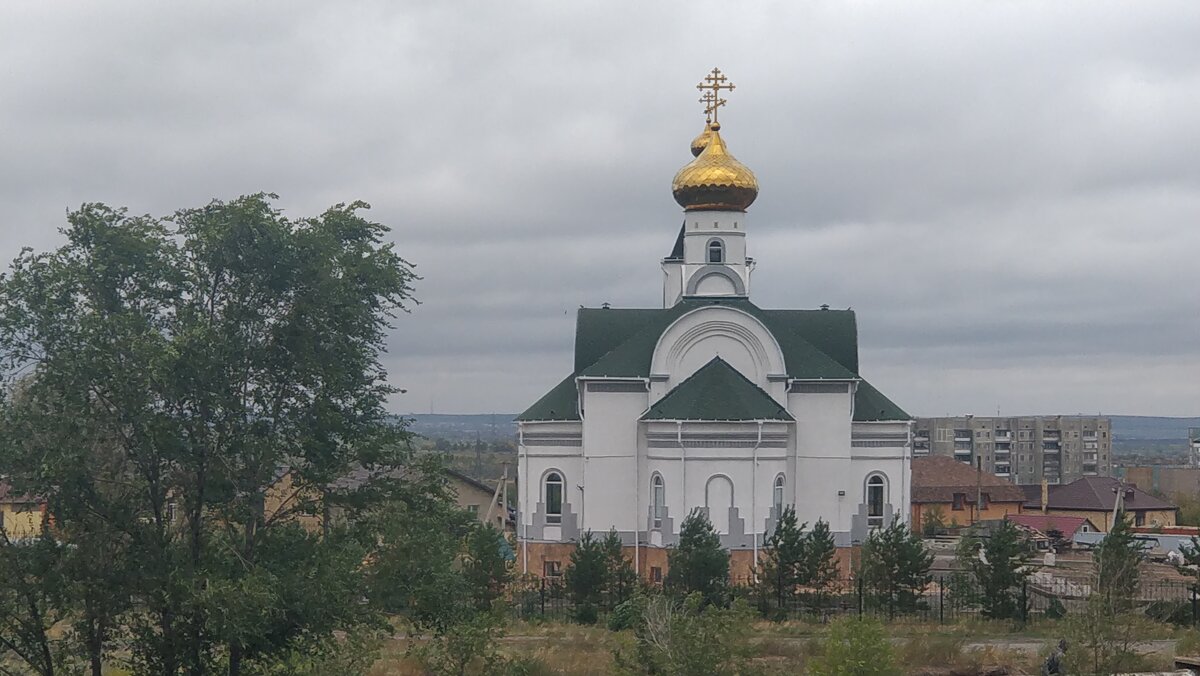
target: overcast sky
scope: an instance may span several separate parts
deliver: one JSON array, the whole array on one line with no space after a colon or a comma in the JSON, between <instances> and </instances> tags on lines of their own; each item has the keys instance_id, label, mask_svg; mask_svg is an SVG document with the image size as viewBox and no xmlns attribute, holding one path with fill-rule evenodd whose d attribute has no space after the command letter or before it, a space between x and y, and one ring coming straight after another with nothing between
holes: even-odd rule
<instances>
[{"instance_id":1,"label":"overcast sky","mask_svg":"<svg viewBox=\"0 0 1200 676\"><path fill-rule=\"evenodd\" d=\"M397 322L386 361L393 383L409 391L392 403L396 412L516 412L570 372L575 310L582 304L651 307L661 302L660 259L669 252L681 218L669 187L703 121L694 84L717 65L738 85L721 115L729 151L755 171L762 189L747 218L750 252L758 261L751 298L764 308L852 307L858 312L862 374L915 415L1026 413L1200 415L1200 2L1181 2L944 2L940 3L284 2L125 3L7 2L0 8L0 258L11 261L21 246L54 247L67 210L95 200L154 215L265 189L293 216L310 215L338 202L364 199L421 275L418 308Z\"/></svg>"}]
</instances>

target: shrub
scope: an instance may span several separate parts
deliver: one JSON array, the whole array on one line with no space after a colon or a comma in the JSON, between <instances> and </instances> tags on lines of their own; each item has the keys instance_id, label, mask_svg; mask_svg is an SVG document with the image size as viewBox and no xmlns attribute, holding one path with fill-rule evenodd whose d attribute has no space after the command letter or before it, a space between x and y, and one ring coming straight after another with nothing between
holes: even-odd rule
<instances>
[{"instance_id":1,"label":"shrub","mask_svg":"<svg viewBox=\"0 0 1200 676\"><path fill-rule=\"evenodd\" d=\"M809 673L815 676L899 676L900 672L895 663L892 647L879 622L875 619L849 617L831 623L829 636L823 644L821 654L810 663Z\"/></svg>"},{"instance_id":2,"label":"shrub","mask_svg":"<svg viewBox=\"0 0 1200 676\"><path fill-rule=\"evenodd\" d=\"M1067 611L1065 606L1059 598L1055 597L1051 597L1046 609L1042 612L1047 619L1060 619L1066 616Z\"/></svg>"},{"instance_id":3,"label":"shrub","mask_svg":"<svg viewBox=\"0 0 1200 676\"><path fill-rule=\"evenodd\" d=\"M668 676L700 676L744 673L749 654L747 638L751 629L751 614L744 602L737 602L728 608L704 604L702 594L693 593L681 602L669 596L656 596L647 598L641 620L635 628L635 647L633 655L627 655L618 649L614 653L614 661L622 672L632 674L652 674Z\"/></svg>"},{"instance_id":4,"label":"shrub","mask_svg":"<svg viewBox=\"0 0 1200 676\"><path fill-rule=\"evenodd\" d=\"M598 620L598 609L596 605L590 602L586 602L575 607L574 614L574 618L577 623L585 625L594 625Z\"/></svg>"},{"instance_id":5,"label":"shrub","mask_svg":"<svg viewBox=\"0 0 1200 676\"><path fill-rule=\"evenodd\" d=\"M608 629L615 632L631 629L635 629L641 625L647 597L638 594L616 606L608 618Z\"/></svg>"}]
</instances>

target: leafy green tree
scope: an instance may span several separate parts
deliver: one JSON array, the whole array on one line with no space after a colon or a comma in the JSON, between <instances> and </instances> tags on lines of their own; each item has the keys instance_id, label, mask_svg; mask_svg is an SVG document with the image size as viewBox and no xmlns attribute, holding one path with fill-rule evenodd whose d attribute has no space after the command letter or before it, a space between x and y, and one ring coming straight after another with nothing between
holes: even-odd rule
<instances>
[{"instance_id":1,"label":"leafy green tree","mask_svg":"<svg viewBox=\"0 0 1200 676\"><path fill-rule=\"evenodd\" d=\"M896 665L892 646L879 621L868 617L846 617L831 623L828 637L823 643L820 652L808 666L807 673L817 676L899 676L902 672Z\"/></svg>"},{"instance_id":2,"label":"leafy green tree","mask_svg":"<svg viewBox=\"0 0 1200 676\"><path fill-rule=\"evenodd\" d=\"M807 572L804 568L809 562L806 528L806 524L798 524L794 508L789 505L784 508L771 535L766 541L756 585L759 598L760 609L764 614L775 615L782 619L788 600L795 596L799 586L805 579Z\"/></svg>"},{"instance_id":3,"label":"leafy green tree","mask_svg":"<svg viewBox=\"0 0 1200 676\"><path fill-rule=\"evenodd\" d=\"M20 664L20 672L49 676L65 671L72 653L55 630L55 626L68 618L69 608L63 608L61 586L64 582L64 548L47 532L32 540L16 541L9 538L7 533L0 527L0 614L3 618L3 639L0 643L0 652L4 657L4 664Z\"/></svg>"},{"instance_id":4,"label":"leafy green tree","mask_svg":"<svg viewBox=\"0 0 1200 676\"><path fill-rule=\"evenodd\" d=\"M721 546L719 535L701 509L694 509L682 522L677 546L668 553L669 568L664 587L679 596L686 596L692 593L699 593L703 603L722 606L726 604L729 573L729 555Z\"/></svg>"},{"instance_id":5,"label":"leafy green tree","mask_svg":"<svg viewBox=\"0 0 1200 676\"><path fill-rule=\"evenodd\" d=\"M597 610L601 603L608 580L607 559L604 543L593 536L589 529L579 538L564 574L564 582L567 592L576 608L578 621L587 618L594 622Z\"/></svg>"},{"instance_id":6,"label":"leafy green tree","mask_svg":"<svg viewBox=\"0 0 1200 676\"><path fill-rule=\"evenodd\" d=\"M371 504L405 491L404 482L386 470L405 464L404 433L387 415L383 405L392 393L379 360L389 320L410 303L414 271L384 240L385 228L360 216L365 204L336 205L316 218L288 219L270 203L274 196L260 194L183 210L163 220L91 203L68 215L67 245L46 254L23 250L0 283L0 373L7 377L0 431L0 471L20 490L46 497L64 534L85 532L91 526L80 514L105 521L114 541L128 547L119 561L137 561L137 576L107 575L125 588L105 591L115 600L126 593L139 602L122 627L95 625L93 644L118 631L129 632L131 663L138 673L201 673L221 668L238 675L249 658L258 663L287 653L319 632L350 629L361 594L326 598L341 610L301 605L268 631L248 618L276 616L283 585L322 565L362 566L323 548L356 551L343 542L320 540L300 558L274 545L277 527L282 541L291 541L290 520L338 512L348 522ZM278 489L283 468L293 493L283 508L267 513L267 496ZM358 468L368 470L369 480L348 487L337 482ZM236 617L220 604L242 589ZM71 599L86 614L87 598Z\"/></svg>"},{"instance_id":7,"label":"leafy green tree","mask_svg":"<svg viewBox=\"0 0 1200 676\"><path fill-rule=\"evenodd\" d=\"M1004 520L985 537L974 535L962 540L958 554L961 567L972 573L978 586L983 616L994 619L1017 619L1023 617L1026 610L1023 588L1031 571L1027 566L1032 554L1028 540L1017 526L1010 521Z\"/></svg>"},{"instance_id":8,"label":"leafy green tree","mask_svg":"<svg viewBox=\"0 0 1200 676\"><path fill-rule=\"evenodd\" d=\"M1112 605L1121 609L1126 609L1131 606L1137 595L1140 576L1140 567L1145 545L1134 537L1131 524L1124 513L1120 513L1113 526L1097 546L1093 557L1099 591L1110 599Z\"/></svg>"},{"instance_id":9,"label":"leafy green tree","mask_svg":"<svg viewBox=\"0 0 1200 676\"><path fill-rule=\"evenodd\" d=\"M929 573L934 556L924 549L921 539L896 517L888 528L872 530L862 548L859 575L870 602L886 609L890 612L911 612L917 609L924 589L933 578Z\"/></svg>"}]
</instances>

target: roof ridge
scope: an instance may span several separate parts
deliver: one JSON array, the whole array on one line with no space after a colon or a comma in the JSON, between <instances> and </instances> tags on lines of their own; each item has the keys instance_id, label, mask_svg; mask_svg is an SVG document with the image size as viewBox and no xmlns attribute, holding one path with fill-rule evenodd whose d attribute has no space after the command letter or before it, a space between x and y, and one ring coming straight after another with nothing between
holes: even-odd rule
<instances>
[{"instance_id":1,"label":"roof ridge","mask_svg":"<svg viewBox=\"0 0 1200 676\"><path fill-rule=\"evenodd\" d=\"M711 359L683 380L652 405L643 413L640 419L671 419L668 414L663 414L665 418L649 417L657 410L661 415L664 405L669 406L688 394L697 381L711 373L719 374L732 372L739 380L735 381L744 388L748 387L752 396L759 398L758 404L768 404L774 409L769 415L774 417L742 418L695 418L697 419L728 420L769 419L794 420L790 413L764 390L724 359L717 355ZM736 396L736 389L730 388L720 392L729 396ZM748 409L752 407L752 402L739 400L738 405ZM682 402L686 405L693 405L697 402Z\"/></svg>"}]
</instances>

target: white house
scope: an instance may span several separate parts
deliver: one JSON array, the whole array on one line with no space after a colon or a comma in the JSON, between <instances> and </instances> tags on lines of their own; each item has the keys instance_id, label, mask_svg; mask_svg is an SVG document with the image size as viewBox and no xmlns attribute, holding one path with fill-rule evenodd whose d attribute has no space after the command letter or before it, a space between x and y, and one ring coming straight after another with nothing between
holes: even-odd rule
<instances>
[{"instance_id":1,"label":"white house","mask_svg":"<svg viewBox=\"0 0 1200 676\"><path fill-rule=\"evenodd\" d=\"M643 575L661 575L665 549L676 541L682 519L693 509L703 509L746 572L784 505L794 505L800 522L828 521L841 548L865 540L868 530L909 515L910 417L860 376L855 315L850 310L770 310L757 307L749 297L754 260L747 256L748 209L759 192L754 174L729 154L715 118L692 144L694 159L676 174L672 190L685 215L671 254L663 260L663 308L656 309L583 308L577 314L574 366L568 376L519 416L519 548L524 572L553 575L565 563L571 543L584 531L618 531Z\"/></svg>"}]
</instances>

